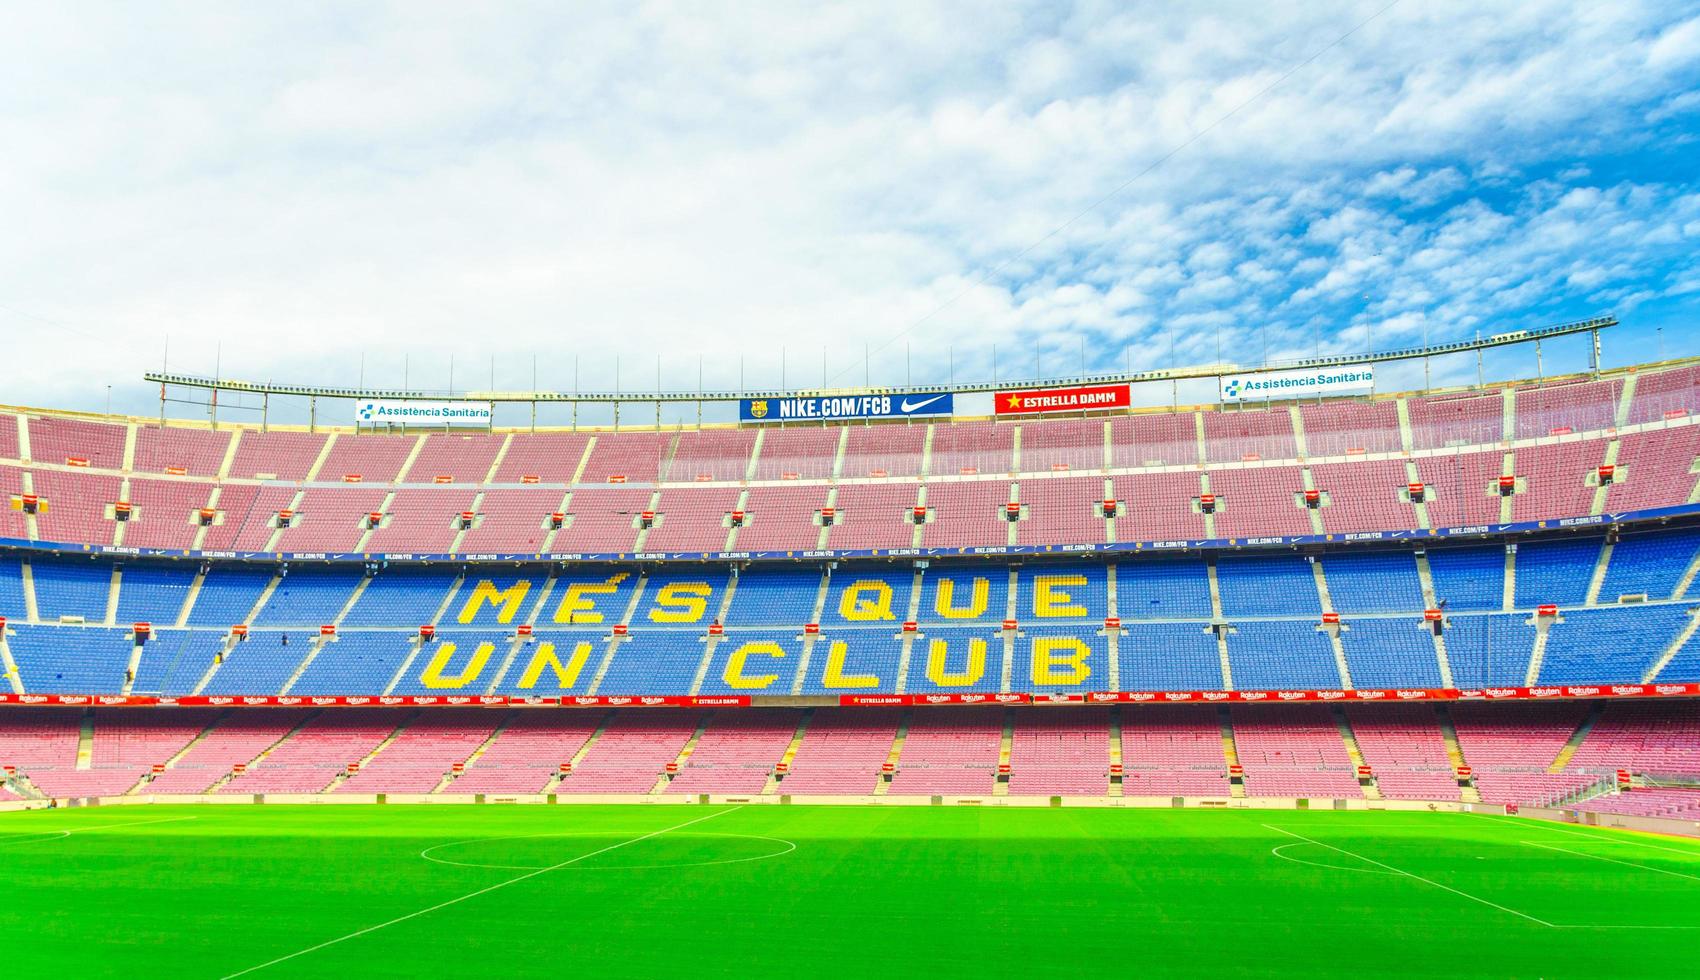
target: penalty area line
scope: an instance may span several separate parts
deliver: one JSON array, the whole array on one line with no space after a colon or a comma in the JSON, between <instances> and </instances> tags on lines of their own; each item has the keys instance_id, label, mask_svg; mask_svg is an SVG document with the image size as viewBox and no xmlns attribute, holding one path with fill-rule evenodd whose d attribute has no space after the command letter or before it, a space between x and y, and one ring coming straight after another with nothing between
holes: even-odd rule
<instances>
[{"instance_id":1,"label":"penalty area line","mask_svg":"<svg viewBox=\"0 0 1700 980\"><path fill-rule=\"evenodd\" d=\"M1508 913L1548 928L1558 928L1554 924L1528 914L1471 894L1441 883L1392 866L1351 851L1332 845L1268 824L1261 824L1267 829L1323 847L1385 869L1390 872L1428 884L1467 899Z\"/></svg>"},{"instance_id":2,"label":"penalty area line","mask_svg":"<svg viewBox=\"0 0 1700 980\"><path fill-rule=\"evenodd\" d=\"M293 959L466 901L574 864L605 853L694 825L744 808L737 806L672 826L660 829L583 854L547 867L541 868L439 903L273 959L224 976L221 980L231 980Z\"/></svg>"}]
</instances>

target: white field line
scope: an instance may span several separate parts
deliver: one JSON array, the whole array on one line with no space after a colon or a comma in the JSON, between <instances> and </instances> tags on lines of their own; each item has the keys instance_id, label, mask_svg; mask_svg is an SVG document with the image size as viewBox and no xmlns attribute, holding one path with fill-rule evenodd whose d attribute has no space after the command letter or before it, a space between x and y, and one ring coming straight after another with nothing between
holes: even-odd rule
<instances>
[{"instance_id":1,"label":"white field line","mask_svg":"<svg viewBox=\"0 0 1700 980\"><path fill-rule=\"evenodd\" d=\"M740 810L744 806L737 806L616 843L543 868L532 871L445 901L285 955L225 976L222 980L231 980L287 961L460 903L574 864L611 851Z\"/></svg>"},{"instance_id":2,"label":"white field line","mask_svg":"<svg viewBox=\"0 0 1700 980\"><path fill-rule=\"evenodd\" d=\"M1569 849L1554 844L1524 840L1522 844L1620 865L1654 872L1696 881L1700 881L1700 876L1673 871L1639 863L1621 860Z\"/></svg>"},{"instance_id":3,"label":"white field line","mask_svg":"<svg viewBox=\"0 0 1700 980\"><path fill-rule=\"evenodd\" d=\"M1392 872L1449 892L1467 899L1519 917L1548 928L1557 928L1554 924L1525 913L1471 894L1452 887L1406 871L1342 848L1332 845L1268 824L1261 824L1267 829L1317 845L1377 866Z\"/></svg>"},{"instance_id":4,"label":"white field line","mask_svg":"<svg viewBox=\"0 0 1700 980\"><path fill-rule=\"evenodd\" d=\"M1678 854L1690 858L1700 859L1700 850L1686 850L1653 843L1642 840L1639 836L1601 836L1596 834L1580 832L1552 822L1533 818L1491 814L1481 814L1481 816L1500 821L1515 822L1526 829L1536 829L1561 833L1601 843L1626 844Z\"/></svg>"},{"instance_id":5,"label":"white field line","mask_svg":"<svg viewBox=\"0 0 1700 980\"><path fill-rule=\"evenodd\" d=\"M138 826L198 819L194 816L179 817L125 822L68 828L60 828L30 832L21 832L15 836L34 838L30 840L13 840L0 838L0 846L11 844L24 844L66 839L75 834L89 833L122 827Z\"/></svg>"},{"instance_id":6,"label":"white field line","mask_svg":"<svg viewBox=\"0 0 1700 980\"><path fill-rule=\"evenodd\" d=\"M1270 849L1271 855L1294 863L1327 869L1378 875L1394 875L1394 872L1367 868L1357 868L1346 866L1321 863L1292 857L1281 852L1288 848L1298 846L1303 842L1292 842L1285 844L1278 845Z\"/></svg>"}]
</instances>

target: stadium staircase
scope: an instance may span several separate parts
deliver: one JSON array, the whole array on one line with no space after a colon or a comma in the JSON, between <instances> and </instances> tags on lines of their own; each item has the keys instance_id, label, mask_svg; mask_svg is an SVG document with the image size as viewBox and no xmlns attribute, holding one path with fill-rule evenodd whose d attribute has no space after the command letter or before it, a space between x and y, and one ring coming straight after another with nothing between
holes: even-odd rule
<instances>
[{"instance_id":1,"label":"stadium staircase","mask_svg":"<svg viewBox=\"0 0 1700 980\"><path fill-rule=\"evenodd\" d=\"M304 657L280 689L279 694L287 695L293 686L301 677L326 646L336 641L336 636L319 635L313 639ZM332 621L332 625L339 626L358 602L373 580L370 576L363 576L355 585L350 594Z\"/></svg>"},{"instance_id":2,"label":"stadium staircase","mask_svg":"<svg viewBox=\"0 0 1700 980\"><path fill-rule=\"evenodd\" d=\"M1438 608L1438 599L1433 580L1432 569L1426 551L1420 550L1414 555L1425 609ZM1454 678L1447 649L1444 632L1434 633L1431 628L1430 632L1443 688L1450 688L1454 686Z\"/></svg>"},{"instance_id":3,"label":"stadium staircase","mask_svg":"<svg viewBox=\"0 0 1700 980\"><path fill-rule=\"evenodd\" d=\"M1122 725L1123 719L1120 705L1113 705L1110 714L1110 739L1108 751L1108 760L1112 772L1123 767ZM1117 779L1110 782L1107 789L1107 795L1114 797L1124 796L1124 785L1122 780Z\"/></svg>"},{"instance_id":4,"label":"stadium staircase","mask_svg":"<svg viewBox=\"0 0 1700 980\"><path fill-rule=\"evenodd\" d=\"M1208 559L1206 567L1211 609L1211 622L1220 626L1216 631L1216 640L1223 691L1233 691L1232 671L1227 642L1226 620L1223 611L1220 582L1215 560L1213 556Z\"/></svg>"},{"instance_id":5,"label":"stadium staircase","mask_svg":"<svg viewBox=\"0 0 1700 980\"><path fill-rule=\"evenodd\" d=\"M1448 759L1454 773L1467 764L1457 733L1456 728L1445 705L1437 705L1435 711ZM1462 802L1482 803L1482 798L1473 778L1462 782L1460 792Z\"/></svg>"},{"instance_id":6,"label":"stadium staircase","mask_svg":"<svg viewBox=\"0 0 1700 980\"><path fill-rule=\"evenodd\" d=\"M1605 512L1610 485L1600 483L1596 475L1593 479L1595 489L1589 511L1589 516L1598 516ZM1620 443L1618 439L1614 438L1608 442L1602 464L1615 466L1619 455Z\"/></svg>"},{"instance_id":7,"label":"stadium staircase","mask_svg":"<svg viewBox=\"0 0 1700 980\"><path fill-rule=\"evenodd\" d=\"M714 658L717 646L728 639L724 634L718 635L708 634L703 637L704 650L691 682L688 693L693 696L700 695L702 687ZM729 576L714 617L715 622L724 623L728 621L732 605L740 578L737 574Z\"/></svg>"},{"instance_id":8,"label":"stadium staircase","mask_svg":"<svg viewBox=\"0 0 1700 980\"><path fill-rule=\"evenodd\" d=\"M211 733L229 716L231 710L225 709L217 715L197 734L177 751L163 762L163 766L168 771L172 769L195 748L208 738ZM124 795L134 795L142 793L155 777L154 773L148 772Z\"/></svg>"},{"instance_id":9,"label":"stadium staircase","mask_svg":"<svg viewBox=\"0 0 1700 980\"><path fill-rule=\"evenodd\" d=\"M81 771L92 769L93 752L94 718L93 712L86 709L82 712L79 722L79 736L74 769Z\"/></svg>"},{"instance_id":10,"label":"stadium staircase","mask_svg":"<svg viewBox=\"0 0 1700 980\"><path fill-rule=\"evenodd\" d=\"M1331 713L1338 729L1350 760L1355 769L1366 766L1366 762L1348 717L1341 706L1331 706ZM1360 789L1366 799L1378 800L1383 798L1375 776L1358 776Z\"/></svg>"},{"instance_id":11,"label":"stadium staircase","mask_svg":"<svg viewBox=\"0 0 1700 980\"><path fill-rule=\"evenodd\" d=\"M1608 537L1602 546L1597 560L1592 570L1584 600L1584 605L1593 606L1597 604L1606 576L1611 557L1615 549L1615 535Z\"/></svg>"},{"instance_id":12,"label":"stadium staircase","mask_svg":"<svg viewBox=\"0 0 1700 980\"><path fill-rule=\"evenodd\" d=\"M1666 648L1642 678L1643 683L1651 683L1657 680L1658 676L1692 639L1700 627L1700 610L1692 610L1689 619L1684 627Z\"/></svg>"},{"instance_id":13,"label":"stadium staircase","mask_svg":"<svg viewBox=\"0 0 1700 980\"><path fill-rule=\"evenodd\" d=\"M1005 708L1003 724L1000 740L998 759L999 773L1005 772L1011 764L1012 758L1014 715L1013 709ZM1001 776L995 780L993 787L993 796L1007 796L1009 792L1009 781L1007 776Z\"/></svg>"},{"instance_id":14,"label":"stadium staircase","mask_svg":"<svg viewBox=\"0 0 1700 980\"><path fill-rule=\"evenodd\" d=\"M498 723L487 737L462 761L463 769L470 769L475 762L483 756L508 728L514 716L511 712ZM451 766L450 771L445 773L440 781L430 792L434 793L447 792L452 783L462 773L456 773Z\"/></svg>"},{"instance_id":15,"label":"stadium staircase","mask_svg":"<svg viewBox=\"0 0 1700 980\"><path fill-rule=\"evenodd\" d=\"M1226 706L1219 706L1217 710L1222 750L1225 766L1230 773L1234 767L1241 765L1236 746L1230 713ZM1245 798L1246 794L1243 781L1230 783L1230 796L1234 798Z\"/></svg>"},{"instance_id":16,"label":"stadium staircase","mask_svg":"<svg viewBox=\"0 0 1700 980\"><path fill-rule=\"evenodd\" d=\"M172 625L178 629L186 626L195 604L199 597L205 582L205 566L198 568L185 594L184 600Z\"/></svg>"},{"instance_id":17,"label":"stadium staircase","mask_svg":"<svg viewBox=\"0 0 1700 980\"><path fill-rule=\"evenodd\" d=\"M395 689L406 678L426 643L423 637L414 634L409 640L407 653L382 692L384 696L392 695ZM443 621L465 581L465 575L463 571L454 578L430 620L430 624L438 624ZM510 649L491 686L492 691L510 665L514 655L514 645L510 643ZM551 571L551 583L554 576Z\"/></svg>"},{"instance_id":18,"label":"stadium staircase","mask_svg":"<svg viewBox=\"0 0 1700 980\"><path fill-rule=\"evenodd\" d=\"M1523 684L1526 687L1534 687L1538 682L1550 635L1551 625L1563 622L1563 616L1547 617L1532 615L1526 622L1536 630Z\"/></svg>"},{"instance_id":19,"label":"stadium staircase","mask_svg":"<svg viewBox=\"0 0 1700 980\"><path fill-rule=\"evenodd\" d=\"M600 720L595 729L567 762L570 768L575 769L579 766L597 744L619 712L615 710L607 712ZM567 774L558 772L551 777L542 790L546 794L553 794Z\"/></svg>"},{"instance_id":20,"label":"stadium staircase","mask_svg":"<svg viewBox=\"0 0 1700 980\"><path fill-rule=\"evenodd\" d=\"M6 636L7 630L0 628L0 666L4 669L7 689L14 694L21 694L26 693L23 684L22 677L11 652L9 642Z\"/></svg>"},{"instance_id":21,"label":"stadium staircase","mask_svg":"<svg viewBox=\"0 0 1700 980\"><path fill-rule=\"evenodd\" d=\"M419 715L422 708L404 714L390 733L386 736L369 752L356 762L356 769L363 769L393 743ZM337 774L330 784L318 792L331 793L350 779L352 774L345 768Z\"/></svg>"},{"instance_id":22,"label":"stadium staircase","mask_svg":"<svg viewBox=\"0 0 1700 980\"><path fill-rule=\"evenodd\" d=\"M802 712L796 729L789 743L761 791L761 795L775 795L782 784L779 773L788 771L798 752L806 735L809 724L813 717L815 708L807 708Z\"/></svg>"},{"instance_id":23,"label":"stadium staircase","mask_svg":"<svg viewBox=\"0 0 1700 980\"><path fill-rule=\"evenodd\" d=\"M1590 705L1590 709L1565 744L1559 751L1545 771L1550 774L1558 774L1563 772L1590 732L1598 722L1605 709L1605 702L1597 702Z\"/></svg>"},{"instance_id":24,"label":"stadium staircase","mask_svg":"<svg viewBox=\"0 0 1700 980\"><path fill-rule=\"evenodd\" d=\"M892 746L887 756L879 782L875 786L874 795L888 795L891 783L886 777L887 772L894 774L900 763L901 756L913 713L906 709L901 716L894 737Z\"/></svg>"},{"instance_id":25,"label":"stadium staircase","mask_svg":"<svg viewBox=\"0 0 1700 980\"><path fill-rule=\"evenodd\" d=\"M1328 637L1338 673L1342 690L1350 690L1354 688L1338 625L1326 627L1324 631ZM1335 612L1330 594L1323 562L1314 560L1310 565L1321 610L1325 613Z\"/></svg>"},{"instance_id":26,"label":"stadium staircase","mask_svg":"<svg viewBox=\"0 0 1700 980\"><path fill-rule=\"evenodd\" d=\"M102 624L109 627L116 625L116 618L122 579L122 565L115 564L110 574L106 601L102 618ZM121 521L118 526L123 526Z\"/></svg>"},{"instance_id":27,"label":"stadium staircase","mask_svg":"<svg viewBox=\"0 0 1700 980\"><path fill-rule=\"evenodd\" d=\"M630 635L610 634L603 657L586 691L591 696L597 694L604 679L613 662L617 651L621 645L631 641ZM648 581L647 571L640 574L637 584L619 622L623 625L629 626L647 589Z\"/></svg>"},{"instance_id":28,"label":"stadium staircase","mask_svg":"<svg viewBox=\"0 0 1700 980\"><path fill-rule=\"evenodd\" d=\"M695 750L713 716L713 712L708 712L701 716L695 729L672 762L660 775L650 791L651 794L661 794L676 775L684 769Z\"/></svg>"},{"instance_id":29,"label":"stadium staircase","mask_svg":"<svg viewBox=\"0 0 1700 980\"><path fill-rule=\"evenodd\" d=\"M290 730L245 763L247 769L252 769L305 728L319 716L324 709L316 709L307 713ZM216 780L204 791L208 794L216 794L236 777L237 773L231 771Z\"/></svg>"}]
</instances>

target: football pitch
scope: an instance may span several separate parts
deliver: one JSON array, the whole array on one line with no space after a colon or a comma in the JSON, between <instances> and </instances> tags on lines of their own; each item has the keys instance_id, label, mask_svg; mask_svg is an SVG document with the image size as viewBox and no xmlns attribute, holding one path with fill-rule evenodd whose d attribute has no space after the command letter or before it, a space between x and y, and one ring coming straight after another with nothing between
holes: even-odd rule
<instances>
[{"instance_id":1,"label":"football pitch","mask_svg":"<svg viewBox=\"0 0 1700 980\"><path fill-rule=\"evenodd\" d=\"M1169 975L1690 976L1700 935L1700 842L1499 817L1406 812L755 806L560 806L184 806L116 807L0 814L0 914L6 975L227 977L430 976L1077 976L1086 971Z\"/></svg>"}]
</instances>

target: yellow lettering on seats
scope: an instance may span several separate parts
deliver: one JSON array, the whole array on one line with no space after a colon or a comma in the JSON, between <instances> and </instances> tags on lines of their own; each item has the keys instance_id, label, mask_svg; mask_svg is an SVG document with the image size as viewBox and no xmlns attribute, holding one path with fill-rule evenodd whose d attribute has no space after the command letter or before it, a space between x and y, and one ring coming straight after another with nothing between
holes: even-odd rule
<instances>
[{"instance_id":1,"label":"yellow lettering on seats","mask_svg":"<svg viewBox=\"0 0 1700 980\"><path fill-rule=\"evenodd\" d=\"M1064 587L1082 587L1088 584L1086 576L1079 574L1060 574L1056 575L1038 575L1033 580L1033 611L1035 616L1041 618L1073 617L1082 618L1088 615L1087 607L1075 602L1071 593L1064 591Z\"/></svg>"},{"instance_id":2,"label":"yellow lettering on seats","mask_svg":"<svg viewBox=\"0 0 1700 980\"><path fill-rule=\"evenodd\" d=\"M1072 637L1045 637L1033 639L1031 650L1031 676L1034 684L1043 686L1074 685L1082 682L1092 673L1086 662L1092 651L1083 640Z\"/></svg>"},{"instance_id":3,"label":"yellow lettering on seats","mask_svg":"<svg viewBox=\"0 0 1700 980\"><path fill-rule=\"evenodd\" d=\"M574 687L592 649L591 642L581 641L575 645L567 663L563 665L556 655L554 643L541 642L522 674L517 688L529 690L534 687L546 666L552 670L556 678L558 689L564 691Z\"/></svg>"},{"instance_id":4,"label":"yellow lettering on seats","mask_svg":"<svg viewBox=\"0 0 1700 980\"><path fill-rule=\"evenodd\" d=\"M877 580L860 580L849 585L842 594L839 606L839 614L847 621L875 621L896 619L892 608L893 590L890 584Z\"/></svg>"},{"instance_id":5,"label":"yellow lettering on seats","mask_svg":"<svg viewBox=\"0 0 1700 980\"><path fill-rule=\"evenodd\" d=\"M829 652L823 675L823 686L829 688L870 688L879 686L880 680L876 675L847 675L843 673L847 654L847 643L843 641L832 641L829 646Z\"/></svg>"},{"instance_id":6,"label":"yellow lettering on seats","mask_svg":"<svg viewBox=\"0 0 1700 980\"><path fill-rule=\"evenodd\" d=\"M677 582L666 585L658 592L654 601L655 607L648 612L648 619L658 623L692 623L700 621L706 613L708 598L713 594L713 587L707 582Z\"/></svg>"},{"instance_id":7,"label":"yellow lettering on seats","mask_svg":"<svg viewBox=\"0 0 1700 980\"><path fill-rule=\"evenodd\" d=\"M519 611L521 604L531 585L529 580L518 580L506 589L500 589L491 580L485 579L478 582L457 616L459 624L468 624L473 622L484 603L500 604L497 621L502 624L510 623Z\"/></svg>"},{"instance_id":8,"label":"yellow lettering on seats","mask_svg":"<svg viewBox=\"0 0 1700 980\"><path fill-rule=\"evenodd\" d=\"M629 572L619 572L602 582L574 583L567 587L553 615L554 623L595 624L605 622L603 614L596 610L594 601L585 597L590 595L609 594L616 592L620 584L630 576Z\"/></svg>"},{"instance_id":9,"label":"yellow lettering on seats","mask_svg":"<svg viewBox=\"0 0 1700 980\"><path fill-rule=\"evenodd\" d=\"M754 641L743 644L733 651L723 673L723 679L728 686L735 689L757 690L769 687L780 677L777 673L748 676L743 673L749 657L755 655L767 656L778 660L783 659L788 655L776 641Z\"/></svg>"},{"instance_id":10,"label":"yellow lettering on seats","mask_svg":"<svg viewBox=\"0 0 1700 980\"><path fill-rule=\"evenodd\" d=\"M494 644L489 642L480 643L468 663L458 675L446 677L441 672L448 666L456 651L457 645L451 642L446 642L441 645L421 676L423 686L434 689L459 689L476 679L488 661L494 649Z\"/></svg>"},{"instance_id":11,"label":"yellow lettering on seats","mask_svg":"<svg viewBox=\"0 0 1700 980\"><path fill-rule=\"evenodd\" d=\"M989 601L989 579L977 577L972 580L971 597L968 607L957 607L953 605L955 580L947 578L939 579L935 592L935 610L940 616L950 619L975 619L985 614Z\"/></svg>"},{"instance_id":12,"label":"yellow lettering on seats","mask_svg":"<svg viewBox=\"0 0 1700 980\"><path fill-rule=\"evenodd\" d=\"M929 681L941 687L961 687L977 683L984 676L987 642L980 638L970 638L968 642L968 656L965 670L960 673L946 673L948 651L947 640L935 639L930 642L925 674Z\"/></svg>"}]
</instances>

